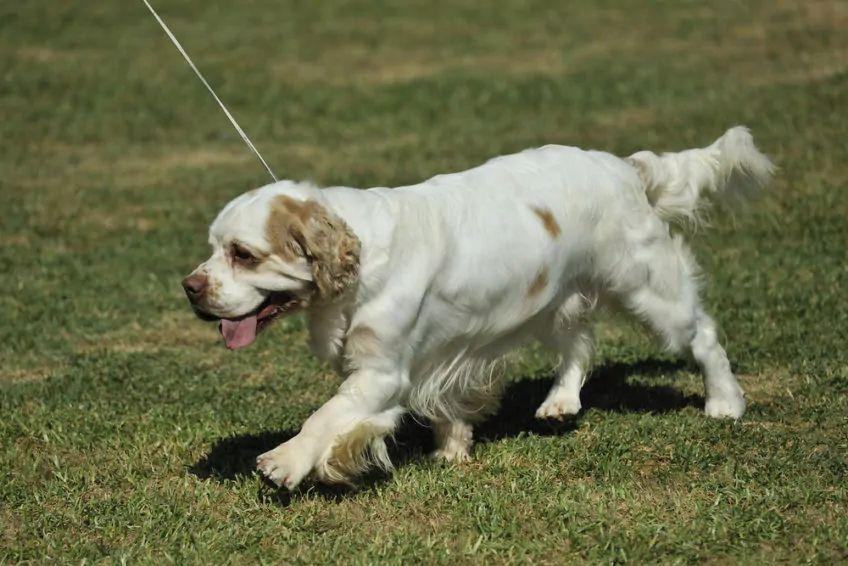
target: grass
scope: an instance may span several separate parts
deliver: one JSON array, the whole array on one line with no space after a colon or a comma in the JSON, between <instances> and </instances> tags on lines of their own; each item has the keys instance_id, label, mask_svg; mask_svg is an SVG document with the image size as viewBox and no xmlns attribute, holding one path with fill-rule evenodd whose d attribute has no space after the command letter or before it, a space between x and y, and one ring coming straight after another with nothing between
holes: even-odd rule
<instances>
[{"instance_id":1,"label":"grass","mask_svg":"<svg viewBox=\"0 0 848 566\"><path fill-rule=\"evenodd\" d=\"M709 279L706 296L749 397L750 411L737 423L706 420L699 379L691 367L665 355L635 326L603 325L597 369L584 397L585 413L559 429L536 424L531 414L551 379L550 363L532 349L519 358L503 413L482 427L473 463L451 466L427 461L427 432L413 422L401 433L393 478L369 477L354 491L311 486L291 495L271 489L252 472L251 458L288 436L335 389L339 380L307 354L302 320L280 323L247 352L225 352L213 328L192 318L178 281L206 252L204 228L222 204L240 192L266 182L266 177L140 3L26 2L0 5L0 465L0 561L320 562L566 562L834 562L848 559L848 402L846 217L848 213L848 9L839 1L661 2L636 1L391 3L209 2L159 2L160 10L279 174L326 184L393 185L471 166L494 155L551 142L626 152L703 146L732 124L747 124L781 168L772 196L756 208L693 238Z\"/></svg>"}]
</instances>

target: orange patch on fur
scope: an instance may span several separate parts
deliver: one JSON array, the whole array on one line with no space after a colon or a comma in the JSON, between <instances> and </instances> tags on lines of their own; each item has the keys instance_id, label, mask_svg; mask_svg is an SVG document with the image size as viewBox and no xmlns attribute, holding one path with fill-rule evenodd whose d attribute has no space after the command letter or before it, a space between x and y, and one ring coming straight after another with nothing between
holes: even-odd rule
<instances>
[{"instance_id":1,"label":"orange patch on fur","mask_svg":"<svg viewBox=\"0 0 848 566\"><path fill-rule=\"evenodd\" d=\"M552 238L556 238L561 234L561 229L552 212L548 208L538 207L532 207L533 212L539 217L545 229Z\"/></svg>"},{"instance_id":2,"label":"orange patch on fur","mask_svg":"<svg viewBox=\"0 0 848 566\"><path fill-rule=\"evenodd\" d=\"M546 288L549 281L548 273L547 269L543 267L538 273L528 288L527 293L527 297L530 298L534 297L540 293Z\"/></svg>"},{"instance_id":3,"label":"orange patch on fur","mask_svg":"<svg viewBox=\"0 0 848 566\"><path fill-rule=\"evenodd\" d=\"M270 213L266 227L266 237L274 253L288 261L296 261L299 257L307 260L312 268L313 282L321 296L327 298L339 295L354 282L358 274L360 242L344 221L313 200L302 201L280 194L272 201Z\"/></svg>"},{"instance_id":4,"label":"orange patch on fur","mask_svg":"<svg viewBox=\"0 0 848 566\"><path fill-rule=\"evenodd\" d=\"M285 195L279 195L272 201L270 214L266 226L266 237L272 248L273 252L288 261L294 261L299 255L297 236L301 235L305 230L311 214L318 213L317 209L322 207L311 201L298 201Z\"/></svg>"},{"instance_id":5,"label":"orange patch on fur","mask_svg":"<svg viewBox=\"0 0 848 566\"><path fill-rule=\"evenodd\" d=\"M373 356L378 353L380 346L380 341L378 336L374 330L368 326L360 324L351 329L346 335L345 346L346 370L351 371L356 369L359 360Z\"/></svg>"},{"instance_id":6,"label":"orange patch on fur","mask_svg":"<svg viewBox=\"0 0 848 566\"><path fill-rule=\"evenodd\" d=\"M348 332L347 337L348 340L376 340L377 336L375 331L371 327L361 324L356 326Z\"/></svg>"}]
</instances>

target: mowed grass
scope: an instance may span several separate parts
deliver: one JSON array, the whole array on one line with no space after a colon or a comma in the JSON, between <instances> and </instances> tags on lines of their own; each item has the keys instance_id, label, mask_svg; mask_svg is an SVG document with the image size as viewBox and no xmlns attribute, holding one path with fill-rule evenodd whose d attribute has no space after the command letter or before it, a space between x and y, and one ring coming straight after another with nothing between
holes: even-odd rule
<instances>
[{"instance_id":1,"label":"mowed grass","mask_svg":"<svg viewBox=\"0 0 848 566\"><path fill-rule=\"evenodd\" d=\"M749 412L738 423L705 419L700 379L692 366L665 355L638 325L603 323L596 370L584 393L584 413L559 428L535 423L531 416L551 380L551 362L531 348L515 362L503 411L479 430L474 462L456 466L430 462L428 431L411 420L398 437L395 475L365 478L354 491L307 485L292 495L270 488L251 470L254 456L295 433L303 419L333 393L340 380L308 354L301 319L283 321L246 351L225 351L214 328L192 317L178 282L205 255L207 223L228 199L268 179L139 2L9 2L0 6L0 525L0 562L107 560L197 562L569 562L833 562L848 559L848 355L848 262L848 6L838 1L488 2L158 2L157 6L280 176L360 186L402 184L475 165L492 156L547 143L578 145L625 154L643 148L673 150L706 145L730 125L746 124L780 168L773 191L762 203L691 237L708 282L704 293L749 398Z\"/></svg>"}]
</instances>

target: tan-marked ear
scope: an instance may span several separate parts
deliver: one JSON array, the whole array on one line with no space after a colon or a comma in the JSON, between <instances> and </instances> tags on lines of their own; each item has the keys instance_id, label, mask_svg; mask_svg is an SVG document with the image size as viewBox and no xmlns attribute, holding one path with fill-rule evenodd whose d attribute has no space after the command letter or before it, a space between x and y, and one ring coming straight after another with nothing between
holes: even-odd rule
<instances>
[{"instance_id":1,"label":"tan-marked ear","mask_svg":"<svg viewBox=\"0 0 848 566\"><path fill-rule=\"evenodd\" d=\"M274 252L289 262L299 256L304 258L309 262L318 300L327 300L339 295L355 282L359 269L360 241L344 221L313 200L300 201L281 194L273 202L267 228L267 236Z\"/></svg>"},{"instance_id":2,"label":"tan-marked ear","mask_svg":"<svg viewBox=\"0 0 848 566\"><path fill-rule=\"evenodd\" d=\"M343 220L317 204L312 206L310 212L303 225L299 240L307 259L312 267L313 282L317 288L320 299L330 299L338 296L354 283L358 275L359 263L360 242Z\"/></svg>"}]
</instances>

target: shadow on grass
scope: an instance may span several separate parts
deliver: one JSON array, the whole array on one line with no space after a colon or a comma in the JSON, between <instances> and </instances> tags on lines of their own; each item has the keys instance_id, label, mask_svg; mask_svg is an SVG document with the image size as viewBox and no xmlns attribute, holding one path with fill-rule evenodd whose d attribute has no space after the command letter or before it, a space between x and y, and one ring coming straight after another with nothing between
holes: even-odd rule
<instances>
[{"instance_id":1,"label":"shadow on grass","mask_svg":"<svg viewBox=\"0 0 848 566\"><path fill-rule=\"evenodd\" d=\"M595 368L581 393L583 407L618 413L662 413L679 410L685 407L703 407L703 397L694 395L684 395L673 387L627 382L628 375L656 376L679 371L687 366L682 362L650 359L633 363L609 363ZM576 429L582 414L561 422L546 422L535 419L534 412L545 398L553 379L527 377L511 383L505 390L501 406L497 413L475 428L475 442L485 443L529 433L542 436L561 435ZM219 439L203 457L189 468L190 472L201 479L230 480L255 474L255 457L277 446L297 434L296 429L240 435ZM389 478L385 473L372 473L360 479L356 487L313 485L305 490L290 493L282 489L260 490L260 499L286 505L309 494L315 494L329 501L338 501L355 493L370 492ZM397 467L423 457L434 449L431 430L427 425L407 416L400 427L390 448L391 459Z\"/></svg>"}]
</instances>

